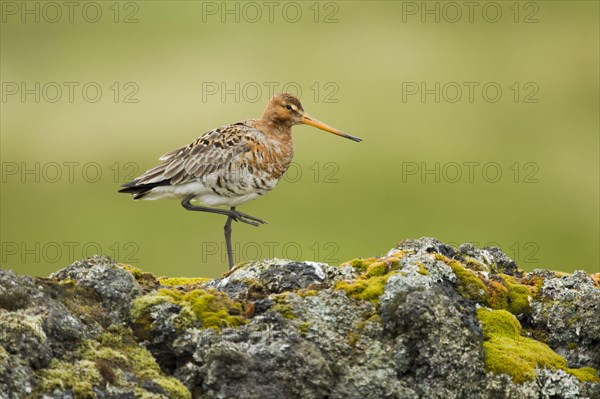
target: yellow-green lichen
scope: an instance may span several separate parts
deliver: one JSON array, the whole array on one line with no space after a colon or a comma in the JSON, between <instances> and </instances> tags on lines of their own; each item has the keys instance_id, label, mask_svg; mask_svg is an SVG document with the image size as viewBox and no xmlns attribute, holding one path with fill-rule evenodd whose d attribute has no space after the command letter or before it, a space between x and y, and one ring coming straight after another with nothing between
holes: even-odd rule
<instances>
[{"instance_id":1,"label":"yellow-green lichen","mask_svg":"<svg viewBox=\"0 0 600 399\"><path fill-rule=\"evenodd\" d=\"M170 298L170 302L180 305L184 310L188 310L190 316L193 315L202 322L202 328L212 328L218 331L224 327L236 327L247 323L247 321L242 315L243 311L241 303L233 300L228 296L222 292L211 289L204 290L198 289L187 292L171 289L162 289L158 291L158 295L164 296Z\"/></svg>"},{"instance_id":2,"label":"yellow-green lichen","mask_svg":"<svg viewBox=\"0 0 600 399\"><path fill-rule=\"evenodd\" d=\"M422 275L427 276L430 274L428 270L423 263L419 262L417 262L417 266L418 266L417 272Z\"/></svg>"},{"instance_id":3,"label":"yellow-green lichen","mask_svg":"<svg viewBox=\"0 0 600 399\"><path fill-rule=\"evenodd\" d=\"M155 275L151 273L143 271L143 270L133 266L127 264L121 263L116 264L124 270L130 273L136 280L140 284L148 286L149 285L151 286L156 284L157 280Z\"/></svg>"},{"instance_id":4,"label":"yellow-green lichen","mask_svg":"<svg viewBox=\"0 0 600 399\"><path fill-rule=\"evenodd\" d=\"M272 306L270 310L280 313L282 316L288 319L294 319L297 317L296 316L291 305L287 304L279 303Z\"/></svg>"},{"instance_id":5,"label":"yellow-green lichen","mask_svg":"<svg viewBox=\"0 0 600 399\"><path fill-rule=\"evenodd\" d=\"M174 303L170 296L155 294L149 294L136 298L134 301L130 312L133 323L133 329L137 337L143 340L150 340L151 336L150 334L153 321L151 314L152 308L156 305L167 302Z\"/></svg>"},{"instance_id":6,"label":"yellow-green lichen","mask_svg":"<svg viewBox=\"0 0 600 399\"><path fill-rule=\"evenodd\" d=\"M583 367L578 369L567 369L566 371L580 380L581 382L596 383L600 382L599 372L595 369L590 367Z\"/></svg>"},{"instance_id":7,"label":"yellow-green lichen","mask_svg":"<svg viewBox=\"0 0 600 399\"><path fill-rule=\"evenodd\" d=\"M495 309L502 309L507 310L515 315L530 314L530 300L534 295L537 290L537 288L528 284L524 284L518 281L515 277L503 274L499 274L486 282L489 295L489 306Z\"/></svg>"},{"instance_id":8,"label":"yellow-green lichen","mask_svg":"<svg viewBox=\"0 0 600 399\"><path fill-rule=\"evenodd\" d=\"M389 265L384 262L380 261L376 262L374 262L370 264L367 268L366 273L366 277L369 277L382 276L388 273L390 269L389 270Z\"/></svg>"},{"instance_id":9,"label":"yellow-green lichen","mask_svg":"<svg viewBox=\"0 0 600 399\"><path fill-rule=\"evenodd\" d=\"M465 267L466 267L471 270L478 271L484 271L487 269L486 266L474 258L469 256L465 256L464 263Z\"/></svg>"},{"instance_id":10,"label":"yellow-green lichen","mask_svg":"<svg viewBox=\"0 0 600 399\"><path fill-rule=\"evenodd\" d=\"M457 278L457 290L460 295L468 299L474 300L484 304L487 304L489 300L489 293L482 279L474 272L467 269L459 262L442 256L442 260L452 269Z\"/></svg>"},{"instance_id":11,"label":"yellow-green lichen","mask_svg":"<svg viewBox=\"0 0 600 399\"><path fill-rule=\"evenodd\" d=\"M136 333L142 339L148 339L153 321L150 313L153 306L166 302L179 305L182 309L173 321L176 328L180 331L193 326L197 320L201 322L201 328L212 328L218 331L224 327L236 327L248 322L242 315L242 305L238 302L233 300L223 293L212 289L205 290L201 289L195 289L187 292L174 289L160 289L157 293L139 297L134 301L131 313Z\"/></svg>"},{"instance_id":12,"label":"yellow-green lichen","mask_svg":"<svg viewBox=\"0 0 600 399\"><path fill-rule=\"evenodd\" d=\"M312 324L311 322L303 322L298 325L298 328L302 335L306 335L310 328Z\"/></svg>"},{"instance_id":13,"label":"yellow-green lichen","mask_svg":"<svg viewBox=\"0 0 600 399\"><path fill-rule=\"evenodd\" d=\"M51 392L56 389L63 390L72 389L74 399L83 399L96 398L97 396L93 390L93 386L101 384L102 378L96 366L95 362L88 360L80 360L74 363L53 359L48 368L41 370L37 373L38 379L37 392Z\"/></svg>"},{"instance_id":14,"label":"yellow-green lichen","mask_svg":"<svg viewBox=\"0 0 600 399\"><path fill-rule=\"evenodd\" d=\"M87 340L81 345L82 361L93 362L100 376L112 385L132 388L137 384L124 377L124 371L131 373L136 377L138 383L148 380L152 380L163 388L169 398L184 399L191 399L191 394L180 381L173 377L169 377L163 374L153 356L144 348L137 346L130 329L119 326L101 334L97 341ZM92 385L96 385L98 381L92 381ZM143 395L149 395L146 391Z\"/></svg>"},{"instance_id":15,"label":"yellow-green lichen","mask_svg":"<svg viewBox=\"0 0 600 399\"><path fill-rule=\"evenodd\" d=\"M582 381L600 382L596 370L588 368L572 369L567 367L567 361L561 356L557 354L547 345L531 338L521 336L521 325L514 315L504 310L491 310L481 307L477 311L477 316L481 323L485 339L483 344L485 352L485 362L489 371L511 375L514 382L519 383L536 378L535 368L561 369L577 377Z\"/></svg>"},{"instance_id":16,"label":"yellow-green lichen","mask_svg":"<svg viewBox=\"0 0 600 399\"><path fill-rule=\"evenodd\" d=\"M393 272L386 275L373 277L364 279L358 278L352 281L340 281L335 284L334 289L339 289L344 290L349 297L372 302L372 303L377 304L380 297L383 293L385 285L389 277Z\"/></svg>"},{"instance_id":17,"label":"yellow-green lichen","mask_svg":"<svg viewBox=\"0 0 600 399\"><path fill-rule=\"evenodd\" d=\"M158 278L159 283L164 286L168 286L172 287L179 286L186 286L198 284L198 285L203 284L211 280L210 278L196 277L167 277L163 276Z\"/></svg>"},{"instance_id":18,"label":"yellow-green lichen","mask_svg":"<svg viewBox=\"0 0 600 399\"><path fill-rule=\"evenodd\" d=\"M355 259L344 263L340 266L346 266L348 265L352 267L359 273L366 273L370 276L382 275L387 273L392 270L396 270L398 268L399 260L406 255L403 251L398 251L380 258L371 257L364 259ZM369 270L370 266L374 266Z\"/></svg>"},{"instance_id":19,"label":"yellow-green lichen","mask_svg":"<svg viewBox=\"0 0 600 399\"><path fill-rule=\"evenodd\" d=\"M306 297L314 296L318 294L318 291L315 289L301 289L296 292L297 296L298 295L305 298Z\"/></svg>"},{"instance_id":20,"label":"yellow-green lichen","mask_svg":"<svg viewBox=\"0 0 600 399\"><path fill-rule=\"evenodd\" d=\"M518 283L514 277L506 275L503 275L503 280L508 290L507 299L507 310L516 315L530 313L530 299L532 295L532 289L528 286Z\"/></svg>"},{"instance_id":21,"label":"yellow-green lichen","mask_svg":"<svg viewBox=\"0 0 600 399\"><path fill-rule=\"evenodd\" d=\"M284 293L274 294L268 297L275 303L269 310L280 313L284 317L288 319L294 319L297 317L293 310L292 305L288 301L289 296L294 294L290 292L282 292Z\"/></svg>"},{"instance_id":22,"label":"yellow-green lichen","mask_svg":"<svg viewBox=\"0 0 600 399\"><path fill-rule=\"evenodd\" d=\"M341 265L351 265L355 270L360 272L359 276L355 279L350 281L339 281L334 285L334 289L339 290L344 290L349 297L356 299L368 301L377 304L389 277L393 274L400 268L399 263L400 259L406 254L402 251L398 251L394 253L380 258L356 259Z\"/></svg>"},{"instance_id":23,"label":"yellow-green lichen","mask_svg":"<svg viewBox=\"0 0 600 399\"><path fill-rule=\"evenodd\" d=\"M370 264L375 261L375 258L369 258L365 259L355 259L345 263L341 266L349 265L353 267L357 272L361 273L365 272Z\"/></svg>"}]
</instances>

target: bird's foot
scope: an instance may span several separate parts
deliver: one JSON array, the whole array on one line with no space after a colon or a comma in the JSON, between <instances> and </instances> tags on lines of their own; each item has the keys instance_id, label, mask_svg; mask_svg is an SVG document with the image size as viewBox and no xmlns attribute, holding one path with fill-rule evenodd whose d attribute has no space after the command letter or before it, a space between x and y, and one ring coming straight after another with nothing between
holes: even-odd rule
<instances>
[{"instance_id":1,"label":"bird's foot","mask_svg":"<svg viewBox=\"0 0 600 399\"><path fill-rule=\"evenodd\" d=\"M262 224L266 224L266 222L260 219L244 213L234 210L229 214L234 221L249 224L254 226L258 226Z\"/></svg>"}]
</instances>

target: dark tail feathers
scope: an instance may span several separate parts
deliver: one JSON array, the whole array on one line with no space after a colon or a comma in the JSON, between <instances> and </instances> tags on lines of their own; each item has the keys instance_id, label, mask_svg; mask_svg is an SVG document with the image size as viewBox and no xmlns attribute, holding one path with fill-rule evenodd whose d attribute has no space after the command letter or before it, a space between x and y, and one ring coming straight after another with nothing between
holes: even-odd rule
<instances>
[{"instance_id":1,"label":"dark tail feathers","mask_svg":"<svg viewBox=\"0 0 600 399\"><path fill-rule=\"evenodd\" d=\"M136 180L133 181L129 182L122 185L120 190L117 191L120 193L124 193L133 194L135 199L141 199L147 195L153 188L160 186L170 185L170 183L167 179L156 183L142 184L138 185Z\"/></svg>"}]
</instances>

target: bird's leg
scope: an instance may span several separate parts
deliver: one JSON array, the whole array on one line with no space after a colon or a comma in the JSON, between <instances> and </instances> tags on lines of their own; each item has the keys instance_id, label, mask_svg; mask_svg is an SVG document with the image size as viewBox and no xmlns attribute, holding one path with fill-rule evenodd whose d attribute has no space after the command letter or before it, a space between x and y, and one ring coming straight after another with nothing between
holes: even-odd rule
<instances>
[{"instance_id":1,"label":"bird's leg","mask_svg":"<svg viewBox=\"0 0 600 399\"><path fill-rule=\"evenodd\" d=\"M258 224L252 224L256 226L259 224L267 224L268 223L260 219L244 213L235 210L235 207L232 207L231 210L234 214L233 219L237 221L239 220L244 222L245 223L249 223L240 219L248 219L257 222Z\"/></svg>"},{"instance_id":2,"label":"bird's leg","mask_svg":"<svg viewBox=\"0 0 600 399\"><path fill-rule=\"evenodd\" d=\"M225 239L227 251L229 266L229 270L231 270L232 269L234 264L231 240L231 223L233 219L231 216L228 216L224 227ZM236 209L232 207L231 210L233 211Z\"/></svg>"},{"instance_id":3,"label":"bird's leg","mask_svg":"<svg viewBox=\"0 0 600 399\"><path fill-rule=\"evenodd\" d=\"M233 208L229 210L220 209L216 208L204 207L191 204L191 200L195 197L193 195L189 195L182 200L181 204L186 210L220 214L230 217L237 222L241 222L255 226L259 226L259 224L267 224L262 220L254 217L237 211Z\"/></svg>"}]
</instances>

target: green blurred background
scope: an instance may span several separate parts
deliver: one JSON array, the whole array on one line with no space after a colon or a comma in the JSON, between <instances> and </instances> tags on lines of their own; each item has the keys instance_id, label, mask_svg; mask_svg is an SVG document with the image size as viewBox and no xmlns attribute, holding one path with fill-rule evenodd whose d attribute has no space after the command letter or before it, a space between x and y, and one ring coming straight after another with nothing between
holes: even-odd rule
<instances>
[{"instance_id":1,"label":"green blurred background","mask_svg":"<svg viewBox=\"0 0 600 399\"><path fill-rule=\"evenodd\" d=\"M497 244L524 269L545 268L599 272L599 2L589 1L466 3L373 1L272 3L166 1L74 3L72 11L60 1L61 14L44 2L2 2L1 51L1 150L2 164L1 215L2 267L42 276L98 251L160 275L216 276L226 270L221 216L185 212L177 201L136 201L116 192L119 185L156 164L159 155L191 141L207 130L246 118L260 116L272 88L300 94L307 113L365 140L359 144L302 125L294 128L296 153L292 170L272 193L240 208L270 223L260 228L236 224L232 233L238 261L269 257L280 257L336 263L385 253L402 239L432 236L449 243Z\"/></svg>"}]
</instances>

